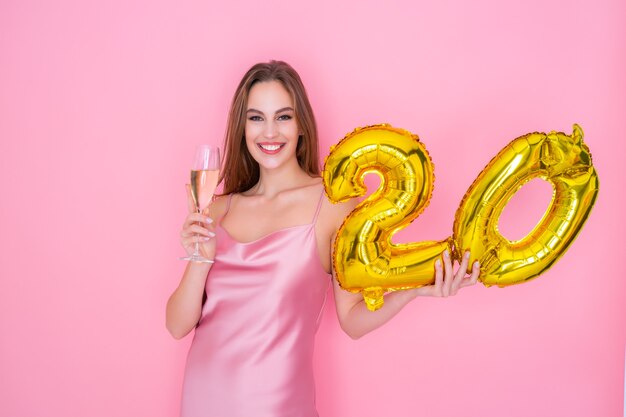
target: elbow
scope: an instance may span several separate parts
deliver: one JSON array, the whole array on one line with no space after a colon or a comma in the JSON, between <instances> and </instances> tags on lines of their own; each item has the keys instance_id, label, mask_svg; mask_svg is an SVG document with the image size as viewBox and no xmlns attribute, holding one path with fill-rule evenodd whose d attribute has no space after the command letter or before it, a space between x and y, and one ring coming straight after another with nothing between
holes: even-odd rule
<instances>
[{"instance_id":1,"label":"elbow","mask_svg":"<svg viewBox=\"0 0 626 417\"><path fill-rule=\"evenodd\" d=\"M179 340L185 337L192 330L188 329L184 329L179 326L176 326L171 323L167 322L166 323L166 327L168 331L173 338L177 340Z\"/></svg>"},{"instance_id":2,"label":"elbow","mask_svg":"<svg viewBox=\"0 0 626 417\"><path fill-rule=\"evenodd\" d=\"M363 334L347 332L346 333L352 340L356 340L360 339L363 335Z\"/></svg>"},{"instance_id":3,"label":"elbow","mask_svg":"<svg viewBox=\"0 0 626 417\"><path fill-rule=\"evenodd\" d=\"M187 333L181 332L175 332L177 331L170 330L170 333L173 338L177 340L179 340L185 337Z\"/></svg>"},{"instance_id":4,"label":"elbow","mask_svg":"<svg viewBox=\"0 0 626 417\"><path fill-rule=\"evenodd\" d=\"M181 339L188 335L195 327L198 321L194 315L190 315L187 311L174 308L175 306L171 304L171 298L166 308L165 321L165 327L173 338L177 340Z\"/></svg>"},{"instance_id":5,"label":"elbow","mask_svg":"<svg viewBox=\"0 0 626 417\"><path fill-rule=\"evenodd\" d=\"M343 323L340 323L340 326L344 332L346 334L353 340L357 340L359 339L367 333L358 330L353 327Z\"/></svg>"},{"instance_id":6,"label":"elbow","mask_svg":"<svg viewBox=\"0 0 626 417\"><path fill-rule=\"evenodd\" d=\"M355 332L347 332L346 330L346 334L353 340L357 340L361 338L361 337L365 335L365 333Z\"/></svg>"}]
</instances>

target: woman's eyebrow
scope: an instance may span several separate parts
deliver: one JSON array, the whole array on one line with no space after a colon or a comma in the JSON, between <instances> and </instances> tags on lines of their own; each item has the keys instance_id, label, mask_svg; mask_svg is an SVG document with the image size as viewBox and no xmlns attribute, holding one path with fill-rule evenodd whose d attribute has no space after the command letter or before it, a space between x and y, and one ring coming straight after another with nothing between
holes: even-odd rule
<instances>
[{"instance_id":1,"label":"woman's eyebrow","mask_svg":"<svg viewBox=\"0 0 626 417\"><path fill-rule=\"evenodd\" d=\"M286 111L291 111L295 110L291 107L285 107L283 108L282 108L276 111L275 114L276 114Z\"/></svg>"},{"instance_id":2,"label":"woman's eyebrow","mask_svg":"<svg viewBox=\"0 0 626 417\"><path fill-rule=\"evenodd\" d=\"M291 107L285 107L276 111L275 114L277 114L286 111L291 111L295 110ZM247 109L246 113L251 113L249 112L257 113L262 115L264 114L262 111L252 108L248 109Z\"/></svg>"}]
</instances>

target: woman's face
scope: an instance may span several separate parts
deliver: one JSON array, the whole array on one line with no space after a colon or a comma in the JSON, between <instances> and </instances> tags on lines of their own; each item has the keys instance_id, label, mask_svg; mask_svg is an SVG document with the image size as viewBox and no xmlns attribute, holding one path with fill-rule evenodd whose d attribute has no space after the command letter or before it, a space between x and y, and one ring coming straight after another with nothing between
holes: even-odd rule
<instances>
[{"instance_id":1,"label":"woman's face","mask_svg":"<svg viewBox=\"0 0 626 417\"><path fill-rule=\"evenodd\" d=\"M293 101L289 93L279 81L269 81L267 82L259 82L253 85L249 92L246 116L245 132L246 144L249 151L262 168L271 169L279 167L295 158L296 150L298 141L299 131L293 107Z\"/></svg>"}]
</instances>

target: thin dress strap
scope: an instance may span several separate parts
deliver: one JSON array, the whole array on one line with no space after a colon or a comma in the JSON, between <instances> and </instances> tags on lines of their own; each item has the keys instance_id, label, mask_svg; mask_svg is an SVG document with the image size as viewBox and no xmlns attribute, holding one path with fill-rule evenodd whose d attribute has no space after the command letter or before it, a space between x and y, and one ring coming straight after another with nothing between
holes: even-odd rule
<instances>
[{"instance_id":1,"label":"thin dress strap","mask_svg":"<svg viewBox=\"0 0 626 417\"><path fill-rule=\"evenodd\" d=\"M222 221L228 213L231 205L231 201L234 193L232 193L228 195L227 203L225 211L222 216L221 219Z\"/></svg>"},{"instance_id":2,"label":"thin dress strap","mask_svg":"<svg viewBox=\"0 0 626 417\"><path fill-rule=\"evenodd\" d=\"M320 212L323 200L324 194L325 196L325 191L323 187L322 190L317 206L312 222L314 224L316 223L318 216Z\"/></svg>"}]
</instances>

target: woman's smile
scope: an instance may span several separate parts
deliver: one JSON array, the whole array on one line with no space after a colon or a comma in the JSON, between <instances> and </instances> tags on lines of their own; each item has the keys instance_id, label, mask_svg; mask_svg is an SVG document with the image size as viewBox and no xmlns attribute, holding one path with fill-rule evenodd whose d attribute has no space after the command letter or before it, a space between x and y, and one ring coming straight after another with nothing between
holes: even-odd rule
<instances>
[{"instance_id":1,"label":"woman's smile","mask_svg":"<svg viewBox=\"0 0 626 417\"><path fill-rule=\"evenodd\" d=\"M263 153L271 155L276 154L285 146L285 143L275 142L260 142L256 144Z\"/></svg>"}]
</instances>

